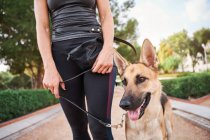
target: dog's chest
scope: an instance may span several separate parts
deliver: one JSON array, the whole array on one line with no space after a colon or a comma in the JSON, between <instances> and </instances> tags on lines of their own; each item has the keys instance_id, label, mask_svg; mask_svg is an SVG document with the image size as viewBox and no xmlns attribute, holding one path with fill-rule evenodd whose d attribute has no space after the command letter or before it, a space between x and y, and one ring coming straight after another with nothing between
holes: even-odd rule
<instances>
[{"instance_id":1,"label":"dog's chest","mask_svg":"<svg viewBox=\"0 0 210 140\"><path fill-rule=\"evenodd\" d=\"M154 139L157 140L162 139L161 127L160 123L158 119L154 119L149 121L150 120L143 119L145 120L139 120L135 122L134 121L130 121L127 125L126 123L127 131L127 140L143 140L141 139L148 140L146 139L150 140Z\"/></svg>"}]
</instances>

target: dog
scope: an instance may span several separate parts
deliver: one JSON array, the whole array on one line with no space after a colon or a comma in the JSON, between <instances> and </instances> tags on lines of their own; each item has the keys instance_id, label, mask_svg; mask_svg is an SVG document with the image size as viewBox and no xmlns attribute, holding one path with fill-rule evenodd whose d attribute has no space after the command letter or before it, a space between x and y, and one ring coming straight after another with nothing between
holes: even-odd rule
<instances>
[{"instance_id":1,"label":"dog","mask_svg":"<svg viewBox=\"0 0 210 140\"><path fill-rule=\"evenodd\" d=\"M162 90L162 86L158 78L158 63L156 54L153 46L151 42L147 39L145 39L142 46L140 58L138 63L131 64L123 58L120 54L116 52L114 56L114 60L118 69L118 72L122 81L125 90L122 98L119 105L123 109L127 111L125 119L125 132L127 140L171 140L172 138L173 122L172 124L173 117L172 108L170 102L165 94Z\"/></svg>"}]
</instances>

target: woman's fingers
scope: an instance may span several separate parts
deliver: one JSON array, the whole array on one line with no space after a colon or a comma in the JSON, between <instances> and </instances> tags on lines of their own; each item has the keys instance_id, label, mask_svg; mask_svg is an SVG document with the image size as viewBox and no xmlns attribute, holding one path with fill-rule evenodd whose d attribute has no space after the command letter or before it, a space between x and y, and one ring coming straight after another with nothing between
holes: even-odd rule
<instances>
[{"instance_id":1,"label":"woman's fingers","mask_svg":"<svg viewBox=\"0 0 210 140\"><path fill-rule=\"evenodd\" d=\"M108 73L110 73L112 69L112 65L111 64L109 65L105 68L103 70L101 73L103 74Z\"/></svg>"},{"instance_id":2,"label":"woman's fingers","mask_svg":"<svg viewBox=\"0 0 210 140\"><path fill-rule=\"evenodd\" d=\"M101 72L103 74L105 74L109 68L108 66L104 68Z\"/></svg>"},{"instance_id":3,"label":"woman's fingers","mask_svg":"<svg viewBox=\"0 0 210 140\"><path fill-rule=\"evenodd\" d=\"M98 70L97 72L100 73L102 73L108 69L108 65L101 65L101 66Z\"/></svg>"},{"instance_id":4,"label":"woman's fingers","mask_svg":"<svg viewBox=\"0 0 210 140\"><path fill-rule=\"evenodd\" d=\"M65 85L64 83L60 83L61 88L64 90L66 90Z\"/></svg>"},{"instance_id":5,"label":"woman's fingers","mask_svg":"<svg viewBox=\"0 0 210 140\"><path fill-rule=\"evenodd\" d=\"M52 87L53 88L48 88L53 95L54 93L54 88Z\"/></svg>"},{"instance_id":6,"label":"woman's fingers","mask_svg":"<svg viewBox=\"0 0 210 140\"><path fill-rule=\"evenodd\" d=\"M47 85L43 82L43 87L44 89L48 89Z\"/></svg>"},{"instance_id":7,"label":"woman's fingers","mask_svg":"<svg viewBox=\"0 0 210 140\"><path fill-rule=\"evenodd\" d=\"M52 94L54 94L56 98L57 98L61 97L59 95L59 83L54 85L43 83L44 88L49 90ZM63 83L61 83L61 87L65 90L67 90L65 88L65 84Z\"/></svg>"},{"instance_id":8,"label":"woman's fingers","mask_svg":"<svg viewBox=\"0 0 210 140\"><path fill-rule=\"evenodd\" d=\"M102 65L96 62L96 63L92 71L93 72L98 72L98 71Z\"/></svg>"},{"instance_id":9,"label":"woman's fingers","mask_svg":"<svg viewBox=\"0 0 210 140\"><path fill-rule=\"evenodd\" d=\"M92 67L92 71L94 69L98 61L98 59L96 59Z\"/></svg>"},{"instance_id":10,"label":"woman's fingers","mask_svg":"<svg viewBox=\"0 0 210 140\"><path fill-rule=\"evenodd\" d=\"M112 64L104 65L100 64L96 64L96 65L93 70L93 72L102 73L103 74L111 72L113 65Z\"/></svg>"},{"instance_id":11,"label":"woman's fingers","mask_svg":"<svg viewBox=\"0 0 210 140\"><path fill-rule=\"evenodd\" d=\"M53 94L54 94L56 98L57 98L61 97L59 95L59 85L56 85L54 88Z\"/></svg>"},{"instance_id":12,"label":"woman's fingers","mask_svg":"<svg viewBox=\"0 0 210 140\"><path fill-rule=\"evenodd\" d=\"M109 69L105 72L107 73L111 73L111 72L113 68L113 66L109 67Z\"/></svg>"}]
</instances>

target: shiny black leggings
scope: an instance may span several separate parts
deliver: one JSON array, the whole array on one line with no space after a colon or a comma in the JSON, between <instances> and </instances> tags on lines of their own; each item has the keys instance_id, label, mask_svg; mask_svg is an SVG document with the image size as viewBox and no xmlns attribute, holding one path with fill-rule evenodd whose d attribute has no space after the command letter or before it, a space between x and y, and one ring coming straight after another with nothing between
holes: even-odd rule
<instances>
[{"instance_id":1,"label":"shiny black leggings","mask_svg":"<svg viewBox=\"0 0 210 140\"><path fill-rule=\"evenodd\" d=\"M60 96L63 96L69 99L81 107L81 108L86 109L85 102L85 96L86 98L88 111L96 116L105 122L110 123L111 121L111 110L113 94L114 87L117 70L114 65L112 72L108 74L93 73L90 71L79 77L71 81L65 82L66 91L62 90L59 86L59 92ZM67 119L71 127L73 135L73 140L90 140L90 136L89 136L87 128L87 124L89 123L89 127L94 140L113 140L111 128L107 128L92 118L87 116L86 114L62 98L59 98L60 103ZM75 62L71 60L71 59L67 61L67 57L66 52L77 46L84 41L91 38L80 38L76 39L68 40L57 42L52 43L52 53L57 69L63 80L65 80L78 74L84 71L80 69Z\"/></svg>"}]
</instances>

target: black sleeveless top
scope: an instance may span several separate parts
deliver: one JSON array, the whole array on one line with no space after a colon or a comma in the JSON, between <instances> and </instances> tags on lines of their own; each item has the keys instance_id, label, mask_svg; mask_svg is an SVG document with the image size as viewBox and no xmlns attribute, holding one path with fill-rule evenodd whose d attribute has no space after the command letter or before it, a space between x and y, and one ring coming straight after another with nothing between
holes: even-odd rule
<instances>
[{"instance_id":1,"label":"black sleeveless top","mask_svg":"<svg viewBox=\"0 0 210 140\"><path fill-rule=\"evenodd\" d=\"M51 19L52 25L52 42L58 41L75 38L86 37L96 36L99 34L97 33L91 33L86 31L82 31L80 30L76 31L71 30L71 27L102 27L99 23L96 18L96 0L47 0L48 7L48 11Z\"/></svg>"}]
</instances>

